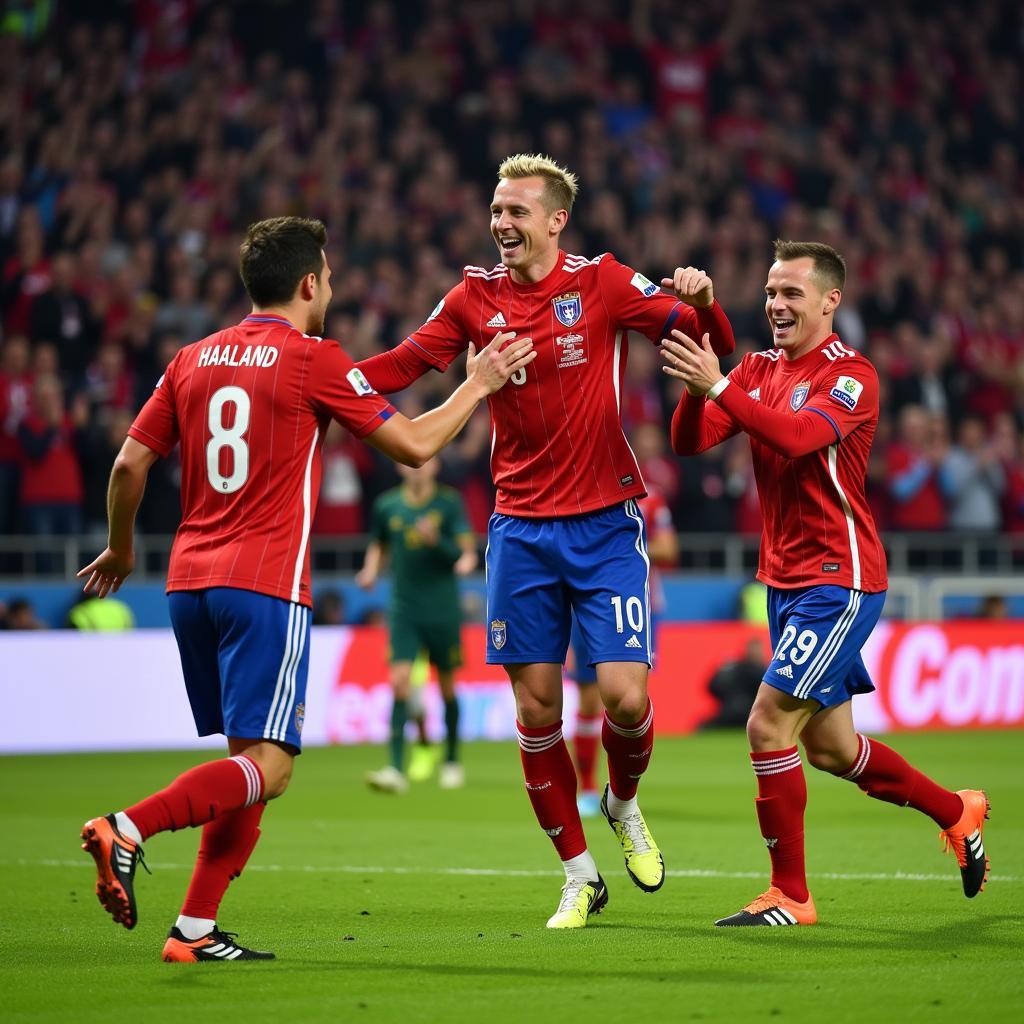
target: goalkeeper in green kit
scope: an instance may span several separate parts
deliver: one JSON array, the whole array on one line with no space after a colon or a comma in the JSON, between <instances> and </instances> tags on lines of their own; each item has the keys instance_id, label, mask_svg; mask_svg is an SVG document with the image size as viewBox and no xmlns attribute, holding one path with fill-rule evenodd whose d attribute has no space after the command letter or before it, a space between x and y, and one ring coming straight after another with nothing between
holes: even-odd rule
<instances>
[{"instance_id":1,"label":"goalkeeper in green kit","mask_svg":"<svg viewBox=\"0 0 1024 1024\"><path fill-rule=\"evenodd\" d=\"M405 793L409 780L429 777L437 763L438 751L425 742L421 712L413 714L414 683L423 681L423 654L436 669L444 704L446 743L440 778L441 788L458 788L464 784L464 770L458 759L459 708L454 687L455 670L462 662L460 631L461 618L456 577L470 574L477 566L476 538L468 523L464 505L457 491L436 483L438 464L436 458L417 469L401 466L402 485L380 495L373 504L369 544L362 569L355 580L364 590L374 587L386 555L390 561L393 580L388 620L390 677L394 695L391 720L388 766L365 774L367 784L382 792ZM405 767L405 726L410 717L419 718L421 733L407 773Z\"/></svg>"}]
</instances>

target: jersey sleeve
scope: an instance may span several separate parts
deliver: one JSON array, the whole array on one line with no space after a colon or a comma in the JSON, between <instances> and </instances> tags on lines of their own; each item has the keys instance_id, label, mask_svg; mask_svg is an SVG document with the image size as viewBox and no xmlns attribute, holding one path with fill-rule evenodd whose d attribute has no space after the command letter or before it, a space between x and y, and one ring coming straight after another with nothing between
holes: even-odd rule
<instances>
[{"instance_id":1,"label":"jersey sleeve","mask_svg":"<svg viewBox=\"0 0 1024 1024\"><path fill-rule=\"evenodd\" d=\"M315 344L312 371L309 376L309 396L315 410L334 418L358 438L365 438L395 413L394 406L374 390L350 357L343 351L337 341L325 339Z\"/></svg>"},{"instance_id":2,"label":"jersey sleeve","mask_svg":"<svg viewBox=\"0 0 1024 1024\"><path fill-rule=\"evenodd\" d=\"M599 277L600 287L614 319L627 328L644 334L656 344L673 329L679 329L699 342L704 333L708 334L713 351L720 356L728 355L736 348L731 324L724 310L716 300L707 309L696 309L664 293L659 286L641 274L622 264L609 255L599 263Z\"/></svg>"},{"instance_id":3,"label":"jersey sleeve","mask_svg":"<svg viewBox=\"0 0 1024 1024\"><path fill-rule=\"evenodd\" d=\"M597 269L597 288L603 299L613 320L624 328L642 333L657 344L673 327L680 327L680 317L684 318L688 326L693 315L691 309L663 292L660 286L608 254L599 263Z\"/></svg>"},{"instance_id":4,"label":"jersey sleeve","mask_svg":"<svg viewBox=\"0 0 1024 1024\"><path fill-rule=\"evenodd\" d=\"M870 420L878 413L879 391L877 374L873 366L865 359L857 358L846 365L840 360L826 372L819 375L802 413L810 413L824 418L831 426L837 441L841 441L860 425Z\"/></svg>"},{"instance_id":5,"label":"jersey sleeve","mask_svg":"<svg viewBox=\"0 0 1024 1024\"><path fill-rule=\"evenodd\" d=\"M435 308L424 324L404 340L403 345L410 346L436 369L443 372L459 354L467 348L469 338L465 330L463 317L466 300L466 286L464 280L450 290Z\"/></svg>"},{"instance_id":6,"label":"jersey sleeve","mask_svg":"<svg viewBox=\"0 0 1024 1024\"><path fill-rule=\"evenodd\" d=\"M703 396L692 396L684 390L671 421L670 434L673 450L680 455L695 455L712 448L738 433L741 428L734 418L718 403L709 400ZM727 392L738 386L742 390L746 391L747 356L727 375L731 383Z\"/></svg>"},{"instance_id":7,"label":"jersey sleeve","mask_svg":"<svg viewBox=\"0 0 1024 1024\"><path fill-rule=\"evenodd\" d=\"M153 393L142 408L128 431L129 436L165 458L179 441L180 431L174 397L174 383L180 363L176 355L157 383Z\"/></svg>"}]
</instances>

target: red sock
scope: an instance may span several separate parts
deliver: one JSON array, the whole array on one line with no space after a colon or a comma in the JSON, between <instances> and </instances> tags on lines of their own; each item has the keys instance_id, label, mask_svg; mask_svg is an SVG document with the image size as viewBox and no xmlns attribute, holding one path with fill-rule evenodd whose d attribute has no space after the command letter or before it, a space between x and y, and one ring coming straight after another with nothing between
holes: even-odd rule
<instances>
[{"instance_id":1,"label":"red sock","mask_svg":"<svg viewBox=\"0 0 1024 1024\"><path fill-rule=\"evenodd\" d=\"M254 804L262 798L264 780L257 764L244 754L202 764L182 774L163 790L126 809L126 813L139 830L144 840L159 832L203 825L221 815Z\"/></svg>"},{"instance_id":2,"label":"red sock","mask_svg":"<svg viewBox=\"0 0 1024 1024\"><path fill-rule=\"evenodd\" d=\"M593 792L597 790L596 770L598 739L602 730L602 715L593 717L578 715L574 740L574 752L580 787L585 792Z\"/></svg>"},{"instance_id":3,"label":"red sock","mask_svg":"<svg viewBox=\"0 0 1024 1024\"><path fill-rule=\"evenodd\" d=\"M266 802L261 802L223 814L205 825L195 867L181 914L197 918L216 920L218 908L230 881L240 875L255 846L260 834L258 826L266 806Z\"/></svg>"},{"instance_id":4,"label":"red sock","mask_svg":"<svg viewBox=\"0 0 1024 1024\"><path fill-rule=\"evenodd\" d=\"M647 769L653 749L654 734L653 723L653 706L648 698L646 710L638 723L622 724L615 722L606 714L604 718L602 733L602 743L607 754L610 786L615 796L621 800L628 800L636 795L639 779Z\"/></svg>"},{"instance_id":5,"label":"red sock","mask_svg":"<svg viewBox=\"0 0 1024 1024\"><path fill-rule=\"evenodd\" d=\"M959 820L963 811L963 802L957 794L940 786L912 766L894 750L877 740L871 740L858 733L859 753L852 766L841 777L853 782L871 797L902 806L909 806L929 816L943 829L949 828Z\"/></svg>"},{"instance_id":6,"label":"red sock","mask_svg":"<svg viewBox=\"0 0 1024 1024\"><path fill-rule=\"evenodd\" d=\"M804 844L804 815L807 799L806 782L798 749L793 746L784 750L751 753L751 762L757 779L758 793L755 803L761 833L768 847L772 866L771 883L792 899L803 904L808 898L805 869Z\"/></svg>"},{"instance_id":7,"label":"red sock","mask_svg":"<svg viewBox=\"0 0 1024 1024\"><path fill-rule=\"evenodd\" d=\"M560 858L565 861L586 851L586 842L576 803L576 773L562 734L561 721L552 725L539 728L527 728L517 722L517 731L527 791L538 821L553 842Z\"/></svg>"}]
</instances>

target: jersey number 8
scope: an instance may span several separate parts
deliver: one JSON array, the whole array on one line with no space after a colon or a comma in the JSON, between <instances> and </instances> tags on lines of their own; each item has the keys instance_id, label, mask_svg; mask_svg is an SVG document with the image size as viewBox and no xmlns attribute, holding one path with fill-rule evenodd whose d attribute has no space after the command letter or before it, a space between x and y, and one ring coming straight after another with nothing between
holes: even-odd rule
<instances>
[{"instance_id":1,"label":"jersey number 8","mask_svg":"<svg viewBox=\"0 0 1024 1024\"><path fill-rule=\"evenodd\" d=\"M249 471L249 450L244 438L250 420L251 400L246 391L238 386L231 385L220 388L211 396L208 409L208 426L211 437L206 446L207 473L210 484L218 493L229 494L236 492L243 487L247 480ZM231 475L224 475L221 471L221 452L224 447L231 450ZM224 426L224 405L232 402L236 408L233 423L230 427Z\"/></svg>"}]
</instances>

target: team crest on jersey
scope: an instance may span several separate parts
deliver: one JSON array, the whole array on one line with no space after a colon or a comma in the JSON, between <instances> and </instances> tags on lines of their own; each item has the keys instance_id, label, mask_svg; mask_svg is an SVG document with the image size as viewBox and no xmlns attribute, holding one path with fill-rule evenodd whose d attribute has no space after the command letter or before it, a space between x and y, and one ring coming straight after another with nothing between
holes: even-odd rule
<instances>
[{"instance_id":1,"label":"team crest on jersey","mask_svg":"<svg viewBox=\"0 0 1024 1024\"><path fill-rule=\"evenodd\" d=\"M799 410L805 403L807 399L811 385L811 381L805 381L798 384L792 391L790 401L791 409L795 412Z\"/></svg>"},{"instance_id":2,"label":"team crest on jersey","mask_svg":"<svg viewBox=\"0 0 1024 1024\"><path fill-rule=\"evenodd\" d=\"M304 703L298 703L295 709L295 723L297 732L301 735L304 723L305 713Z\"/></svg>"},{"instance_id":3,"label":"team crest on jersey","mask_svg":"<svg viewBox=\"0 0 1024 1024\"><path fill-rule=\"evenodd\" d=\"M490 622L490 635L493 646L497 650L502 649L505 645L507 638L507 621L495 619Z\"/></svg>"},{"instance_id":4,"label":"team crest on jersey","mask_svg":"<svg viewBox=\"0 0 1024 1024\"><path fill-rule=\"evenodd\" d=\"M557 318L565 327L570 328L576 324L582 313L581 294L577 291L563 294L553 299L554 312Z\"/></svg>"}]
</instances>

